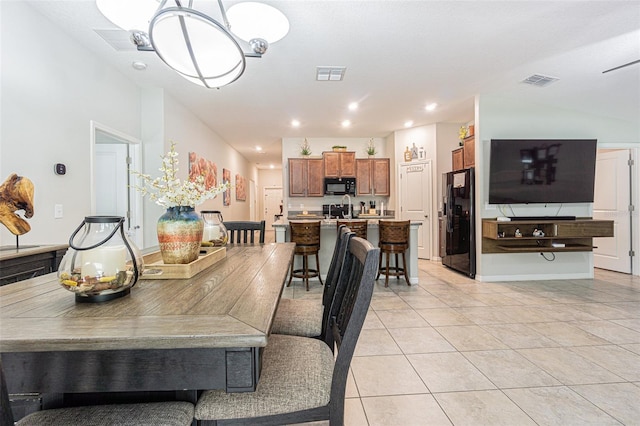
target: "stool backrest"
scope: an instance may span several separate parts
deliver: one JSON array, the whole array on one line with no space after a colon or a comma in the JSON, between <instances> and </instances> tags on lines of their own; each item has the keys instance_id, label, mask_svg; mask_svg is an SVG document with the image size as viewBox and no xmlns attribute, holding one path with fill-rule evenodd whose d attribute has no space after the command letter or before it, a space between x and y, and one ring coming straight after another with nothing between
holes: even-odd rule
<instances>
[{"instance_id":1,"label":"stool backrest","mask_svg":"<svg viewBox=\"0 0 640 426\"><path fill-rule=\"evenodd\" d=\"M296 245L303 246L315 246L320 247L320 221L306 221L302 222L289 222L291 233L291 241L296 243Z\"/></svg>"},{"instance_id":2,"label":"stool backrest","mask_svg":"<svg viewBox=\"0 0 640 426\"><path fill-rule=\"evenodd\" d=\"M367 220L342 220L338 219L336 223L339 230L341 225L345 225L360 238L367 239L367 232L368 224Z\"/></svg>"},{"instance_id":3,"label":"stool backrest","mask_svg":"<svg viewBox=\"0 0 640 426\"><path fill-rule=\"evenodd\" d=\"M409 220L403 221L379 220L379 242L389 244L408 244L409 240L410 222Z\"/></svg>"},{"instance_id":4,"label":"stool backrest","mask_svg":"<svg viewBox=\"0 0 640 426\"><path fill-rule=\"evenodd\" d=\"M265 220L260 221L228 221L223 223L229 234L229 243L236 244L244 243L245 244L255 244L255 233L258 233L258 243L263 244L265 240Z\"/></svg>"}]
</instances>

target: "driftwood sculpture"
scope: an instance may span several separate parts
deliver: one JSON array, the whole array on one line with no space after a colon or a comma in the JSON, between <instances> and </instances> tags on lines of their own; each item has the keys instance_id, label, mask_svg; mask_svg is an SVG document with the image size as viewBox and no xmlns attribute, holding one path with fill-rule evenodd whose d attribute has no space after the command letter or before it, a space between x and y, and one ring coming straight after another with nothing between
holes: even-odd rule
<instances>
[{"instance_id":1,"label":"driftwood sculpture","mask_svg":"<svg viewBox=\"0 0 640 426\"><path fill-rule=\"evenodd\" d=\"M24 217L31 218L34 213L33 205L34 187L32 181L25 177L19 176L13 172L0 186L0 223L4 224L10 232L16 235L21 235L29 232L31 228L27 221L14 212L20 210L24 210Z\"/></svg>"}]
</instances>

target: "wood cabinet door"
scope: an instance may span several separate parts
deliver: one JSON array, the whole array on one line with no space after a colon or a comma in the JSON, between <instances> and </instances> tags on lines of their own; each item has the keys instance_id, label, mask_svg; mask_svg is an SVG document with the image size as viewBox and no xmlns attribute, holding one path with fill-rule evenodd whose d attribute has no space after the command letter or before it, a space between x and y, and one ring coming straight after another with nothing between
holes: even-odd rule
<instances>
[{"instance_id":1,"label":"wood cabinet door","mask_svg":"<svg viewBox=\"0 0 640 426\"><path fill-rule=\"evenodd\" d=\"M460 170L464 168L464 158L463 147L457 149L452 152L452 170L455 171Z\"/></svg>"},{"instance_id":2,"label":"wood cabinet door","mask_svg":"<svg viewBox=\"0 0 640 426\"><path fill-rule=\"evenodd\" d=\"M471 136L464 139L463 144L463 167L466 168L473 167L475 163L475 136Z\"/></svg>"},{"instance_id":3,"label":"wood cabinet door","mask_svg":"<svg viewBox=\"0 0 640 426\"><path fill-rule=\"evenodd\" d=\"M312 197L320 197L324 196L324 188L323 167L324 163L322 159L318 158L319 159L307 159L307 168L308 172L307 177L307 196Z\"/></svg>"},{"instance_id":4,"label":"wood cabinet door","mask_svg":"<svg viewBox=\"0 0 640 426\"><path fill-rule=\"evenodd\" d=\"M323 152L324 166L324 177L340 177L340 152Z\"/></svg>"},{"instance_id":5,"label":"wood cabinet door","mask_svg":"<svg viewBox=\"0 0 640 426\"><path fill-rule=\"evenodd\" d=\"M373 190L375 195L384 196L390 196L390 161L387 157L386 159L372 159L371 161L373 165L372 170L372 182Z\"/></svg>"},{"instance_id":6,"label":"wood cabinet door","mask_svg":"<svg viewBox=\"0 0 640 426\"><path fill-rule=\"evenodd\" d=\"M288 159L289 167L289 196L294 197L301 197L306 196L308 169L308 164L306 159Z\"/></svg>"},{"instance_id":7,"label":"wood cabinet door","mask_svg":"<svg viewBox=\"0 0 640 426\"><path fill-rule=\"evenodd\" d=\"M372 171L373 165L371 160L367 159L356 159L356 195L367 195L372 193Z\"/></svg>"},{"instance_id":8,"label":"wood cabinet door","mask_svg":"<svg viewBox=\"0 0 640 426\"><path fill-rule=\"evenodd\" d=\"M355 152L344 152L340 154L340 177L356 177L356 157Z\"/></svg>"}]
</instances>

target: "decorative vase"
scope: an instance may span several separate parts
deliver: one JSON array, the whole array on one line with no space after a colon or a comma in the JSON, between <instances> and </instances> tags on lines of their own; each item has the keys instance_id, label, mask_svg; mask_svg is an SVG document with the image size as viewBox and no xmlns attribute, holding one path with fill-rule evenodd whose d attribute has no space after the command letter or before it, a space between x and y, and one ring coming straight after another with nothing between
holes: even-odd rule
<instances>
[{"instance_id":1,"label":"decorative vase","mask_svg":"<svg viewBox=\"0 0 640 426\"><path fill-rule=\"evenodd\" d=\"M167 211L159 218L157 226L157 232L160 249L164 264L187 264L197 259L199 254L203 234L204 224L203 219L195 212L194 207L184 206L167 207Z\"/></svg>"}]
</instances>

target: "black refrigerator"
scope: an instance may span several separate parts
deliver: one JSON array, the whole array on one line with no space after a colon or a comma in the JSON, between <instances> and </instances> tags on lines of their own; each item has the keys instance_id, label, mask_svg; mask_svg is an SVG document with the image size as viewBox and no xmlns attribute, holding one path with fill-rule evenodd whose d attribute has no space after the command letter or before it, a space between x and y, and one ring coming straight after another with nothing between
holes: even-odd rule
<instances>
[{"instance_id":1,"label":"black refrigerator","mask_svg":"<svg viewBox=\"0 0 640 426\"><path fill-rule=\"evenodd\" d=\"M441 262L446 266L463 273L471 278L475 278L476 268L475 219L475 199L474 168L470 168L443 174L443 197L444 239L444 254Z\"/></svg>"}]
</instances>

